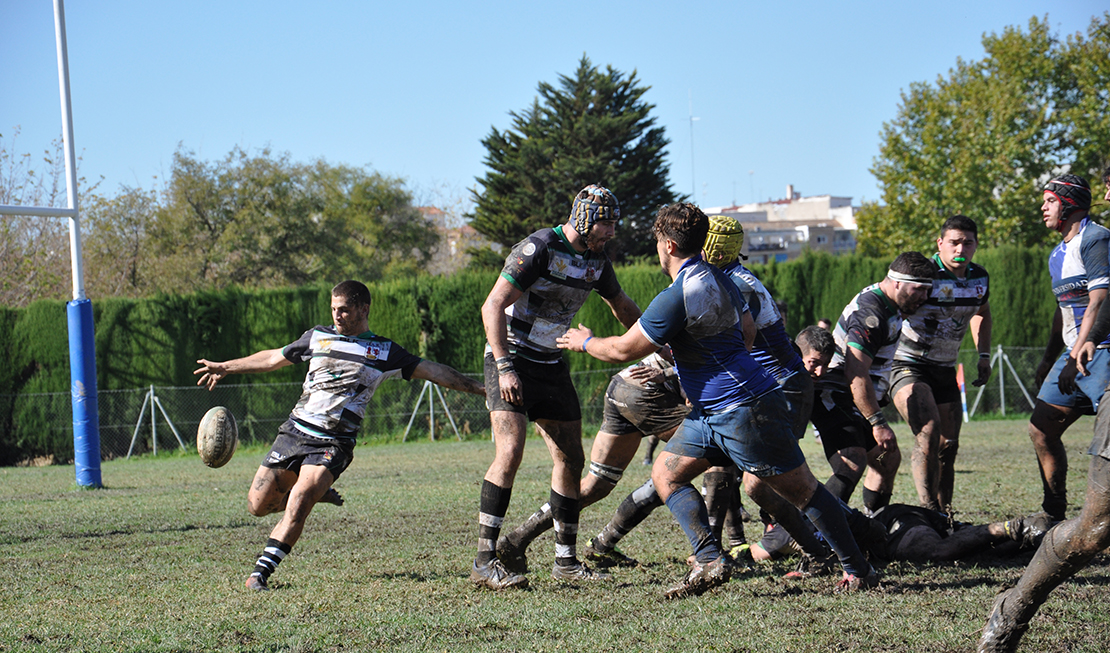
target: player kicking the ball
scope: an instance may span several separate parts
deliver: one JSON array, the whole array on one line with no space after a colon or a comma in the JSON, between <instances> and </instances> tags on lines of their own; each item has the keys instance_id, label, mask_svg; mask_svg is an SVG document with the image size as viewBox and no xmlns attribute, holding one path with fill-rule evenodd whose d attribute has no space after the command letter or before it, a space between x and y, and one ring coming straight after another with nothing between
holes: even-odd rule
<instances>
[{"instance_id":1,"label":"player kicking the ball","mask_svg":"<svg viewBox=\"0 0 1110 653\"><path fill-rule=\"evenodd\" d=\"M444 387L485 396L484 385L445 365L420 359L392 341L369 332L368 317L372 296L364 284L349 279L333 287L331 299L333 326L317 326L305 332L298 340L280 349L263 350L249 356L224 362L197 360L202 367L194 372L210 390L228 374L269 372L301 361L310 364L301 395L288 420L280 426L273 447L258 469L248 493L248 511L257 517L284 510L245 586L251 590L268 590L268 579L299 538L312 507L321 501L342 505L342 500L331 486L352 461L356 437L368 402L382 381L394 377L428 380Z\"/></svg>"}]
</instances>

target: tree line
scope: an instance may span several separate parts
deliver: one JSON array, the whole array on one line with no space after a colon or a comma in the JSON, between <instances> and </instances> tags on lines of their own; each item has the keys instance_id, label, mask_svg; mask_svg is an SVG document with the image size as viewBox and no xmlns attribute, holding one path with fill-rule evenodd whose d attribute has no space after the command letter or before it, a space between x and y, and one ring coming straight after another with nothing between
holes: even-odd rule
<instances>
[{"instance_id":1,"label":"tree line","mask_svg":"<svg viewBox=\"0 0 1110 653\"><path fill-rule=\"evenodd\" d=\"M136 297L237 287L271 288L352 278L380 281L422 275L439 239L435 227L418 211L404 181L369 169L319 160L303 163L267 149L251 153L236 147L219 161L205 161L179 145L168 177L157 189L122 187L112 196L82 181L86 284L90 297ZM959 61L933 82L912 82L903 94L894 119L882 125L872 171L882 188L882 203L864 204L857 216L857 254L886 257L911 249L931 251L938 226L951 214L963 213L978 221L983 245L1042 246L1055 238L1039 221L1040 188L1049 177L1069 170L1097 182L1110 159L1110 12L1093 17L1086 32L1062 36L1052 33L1047 16L982 37L986 56L979 61ZM622 225L608 251L616 262L643 260L655 252L650 227L656 207L686 198L672 190L666 151L669 141L643 96L650 89L636 75L596 66L584 55L573 73L539 85L531 105L511 113L508 128L493 127L484 139L486 172L473 189L469 225L495 245L469 252L474 269L500 268L502 251L536 229L565 221L573 194L592 182L611 188L622 203ZM68 298L70 285L67 224L64 220L0 217L0 306L22 306L37 298ZM0 203L59 206L65 199L60 142L35 165L29 155L16 155L15 135L0 139ZM1096 204L1096 219L1107 212Z\"/></svg>"}]
</instances>

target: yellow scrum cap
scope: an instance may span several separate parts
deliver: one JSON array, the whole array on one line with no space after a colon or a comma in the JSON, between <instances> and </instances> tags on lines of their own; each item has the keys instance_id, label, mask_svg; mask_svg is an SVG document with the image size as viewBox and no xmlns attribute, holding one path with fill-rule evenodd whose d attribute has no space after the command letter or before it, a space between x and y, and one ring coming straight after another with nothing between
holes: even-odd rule
<instances>
[{"instance_id":1,"label":"yellow scrum cap","mask_svg":"<svg viewBox=\"0 0 1110 653\"><path fill-rule=\"evenodd\" d=\"M738 259L744 241L744 234L742 225L734 218L722 215L709 216L709 228L704 247L705 256L708 263L721 267Z\"/></svg>"}]
</instances>

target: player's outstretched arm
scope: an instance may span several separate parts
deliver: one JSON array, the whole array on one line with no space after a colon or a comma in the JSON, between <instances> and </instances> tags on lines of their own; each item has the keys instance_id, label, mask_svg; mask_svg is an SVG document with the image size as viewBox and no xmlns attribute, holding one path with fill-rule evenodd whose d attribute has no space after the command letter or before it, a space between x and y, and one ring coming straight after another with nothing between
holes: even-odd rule
<instances>
[{"instance_id":1,"label":"player's outstretched arm","mask_svg":"<svg viewBox=\"0 0 1110 653\"><path fill-rule=\"evenodd\" d=\"M635 325L621 336L603 337L594 337L592 331L580 323L577 328L573 328L557 338L558 348L588 353L595 358L606 362L615 363L629 362L644 357L658 349L657 345L648 340L639 327Z\"/></svg>"},{"instance_id":2,"label":"player's outstretched arm","mask_svg":"<svg viewBox=\"0 0 1110 653\"><path fill-rule=\"evenodd\" d=\"M483 384L472 378L465 376L450 366L423 359L415 369L412 375L413 379L427 380L443 387L482 396L486 396L485 388Z\"/></svg>"},{"instance_id":3,"label":"player's outstretched arm","mask_svg":"<svg viewBox=\"0 0 1110 653\"><path fill-rule=\"evenodd\" d=\"M605 300L609 306L615 318L629 330L633 326L640 317L642 312L638 305L622 290L620 294L611 300Z\"/></svg>"},{"instance_id":4,"label":"player's outstretched arm","mask_svg":"<svg viewBox=\"0 0 1110 653\"><path fill-rule=\"evenodd\" d=\"M281 348L259 351L249 356L224 362L217 362L200 359L196 360L202 367L194 371L194 375L199 375L197 385L207 386L210 391L215 387L219 380L231 374L258 373L271 371L293 364L283 354Z\"/></svg>"}]
</instances>

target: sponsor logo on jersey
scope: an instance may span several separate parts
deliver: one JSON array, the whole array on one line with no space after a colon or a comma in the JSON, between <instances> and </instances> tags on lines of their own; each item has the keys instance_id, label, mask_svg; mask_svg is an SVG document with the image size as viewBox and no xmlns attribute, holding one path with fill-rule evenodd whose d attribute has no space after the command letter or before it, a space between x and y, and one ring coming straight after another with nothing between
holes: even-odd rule
<instances>
[{"instance_id":1,"label":"sponsor logo on jersey","mask_svg":"<svg viewBox=\"0 0 1110 653\"><path fill-rule=\"evenodd\" d=\"M523 248L521 253L525 256L531 256L536 252L536 247L534 243L528 242Z\"/></svg>"},{"instance_id":2,"label":"sponsor logo on jersey","mask_svg":"<svg viewBox=\"0 0 1110 653\"><path fill-rule=\"evenodd\" d=\"M567 260L561 257L556 257L551 261L551 265L549 266L549 270L554 277L561 279L567 279L568 265Z\"/></svg>"}]
</instances>

